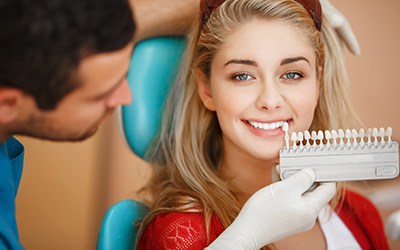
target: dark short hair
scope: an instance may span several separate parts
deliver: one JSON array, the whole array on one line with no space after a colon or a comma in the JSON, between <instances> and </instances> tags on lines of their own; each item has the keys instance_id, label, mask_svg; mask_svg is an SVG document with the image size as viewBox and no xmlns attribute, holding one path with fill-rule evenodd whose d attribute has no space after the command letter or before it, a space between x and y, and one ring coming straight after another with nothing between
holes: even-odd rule
<instances>
[{"instance_id":1,"label":"dark short hair","mask_svg":"<svg viewBox=\"0 0 400 250\"><path fill-rule=\"evenodd\" d=\"M46 110L53 110L62 98L80 85L76 72L80 61L87 56L98 53L115 51L121 49L131 42L135 31L135 25L132 12L128 0L0 0L0 87L6 87L17 88L34 97L39 108Z\"/></svg>"}]
</instances>

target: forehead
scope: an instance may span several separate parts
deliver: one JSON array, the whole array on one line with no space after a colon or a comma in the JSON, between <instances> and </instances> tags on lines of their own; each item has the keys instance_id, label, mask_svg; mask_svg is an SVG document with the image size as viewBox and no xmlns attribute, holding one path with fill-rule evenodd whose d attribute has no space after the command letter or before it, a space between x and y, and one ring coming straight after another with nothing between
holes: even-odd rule
<instances>
[{"instance_id":1,"label":"forehead","mask_svg":"<svg viewBox=\"0 0 400 250\"><path fill-rule=\"evenodd\" d=\"M261 62L268 60L279 60L285 57L292 57L301 54L316 58L315 57L315 52L311 45L306 41L305 36L301 34L301 30L293 25L280 20L275 20L255 19L245 24L244 24L232 33L227 36L219 51L218 51L214 59L229 59L237 57L238 58L250 58Z\"/></svg>"},{"instance_id":2,"label":"forehead","mask_svg":"<svg viewBox=\"0 0 400 250\"><path fill-rule=\"evenodd\" d=\"M82 84L81 91L97 92L108 89L118 82L126 73L128 68L132 52L133 45L134 44L130 43L121 49L116 51L101 53L92 55L87 57L82 60L78 67L77 74L78 78Z\"/></svg>"}]
</instances>

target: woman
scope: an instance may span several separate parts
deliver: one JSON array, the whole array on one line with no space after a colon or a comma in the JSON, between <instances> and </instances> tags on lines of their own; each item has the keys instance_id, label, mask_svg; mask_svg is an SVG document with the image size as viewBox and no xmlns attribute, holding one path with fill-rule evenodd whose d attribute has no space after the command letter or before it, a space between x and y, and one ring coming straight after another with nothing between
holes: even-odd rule
<instances>
[{"instance_id":1,"label":"woman","mask_svg":"<svg viewBox=\"0 0 400 250\"><path fill-rule=\"evenodd\" d=\"M149 158L158 166L150 187L152 211L142 223L138 249L204 249L230 225L250 196L271 183L271 171L279 161L279 150L284 144L282 125L288 122L290 131L319 130L357 127L357 118L349 103L346 72L344 68L343 54L332 30L326 23L317 0L221 0L212 5L202 2L202 18L190 41L181 76L174 88L168 104L159 144L155 146ZM325 249L346 247L352 249L388 249L380 218L375 207L368 200L355 193L341 189L329 205L320 213L319 220L309 231L294 235L265 246L266 249Z\"/></svg>"}]
</instances>

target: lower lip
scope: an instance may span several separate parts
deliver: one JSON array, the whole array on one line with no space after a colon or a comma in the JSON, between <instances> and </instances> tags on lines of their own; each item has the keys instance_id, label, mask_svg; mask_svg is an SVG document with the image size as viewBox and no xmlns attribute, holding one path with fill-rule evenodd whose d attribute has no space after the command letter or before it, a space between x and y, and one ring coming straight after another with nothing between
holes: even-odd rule
<instances>
[{"instance_id":1,"label":"lower lip","mask_svg":"<svg viewBox=\"0 0 400 250\"><path fill-rule=\"evenodd\" d=\"M250 125L247 121L243 121L246 126L248 127L251 132L257 136L264 138L271 138L280 136L284 134L281 127L279 127L275 129L267 129L269 130L259 129L254 127Z\"/></svg>"}]
</instances>

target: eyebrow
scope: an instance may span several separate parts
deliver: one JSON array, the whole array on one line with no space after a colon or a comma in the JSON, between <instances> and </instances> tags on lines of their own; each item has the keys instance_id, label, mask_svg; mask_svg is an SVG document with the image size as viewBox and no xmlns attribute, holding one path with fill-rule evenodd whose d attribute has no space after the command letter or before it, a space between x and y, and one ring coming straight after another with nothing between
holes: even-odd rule
<instances>
[{"instance_id":1,"label":"eyebrow","mask_svg":"<svg viewBox=\"0 0 400 250\"><path fill-rule=\"evenodd\" d=\"M287 58L282 60L280 64L280 66L293 63L299 61L304 60L302 61L306 61L309 65L310 63L305 57L299 56L301 57Z\"/></svg>"},{"instance_id":2,"label":"eyebrow","mask_svg":"<svg viewBox=\"0 0 400 250\"><path fill-rule=\"evenodd\" d=\"M100 94L95 97L95 99L101 99L107 96L111 93L115 91L115 89L116 89L122 84L124 79L126 78L126 74L118 80L112 87Z\"/></svg>"},{"instance_id":3,"label":"eyebrow","mask_svg":"<svg viewBox=\"0 0 400 250\"><path fill-rule=\"evenodd\" d=\"M233 59L224 64L224 66L226 66L230 64L240 64L254 66L258 66L258 65L255 61L251 60L235 59ZM299 61L305 61L309 64L311 63L305 57L299 56L301 57L287 58L283 59L280 64L280 66L293 63Z\"/></svg>"},{"instance_id":4,"label":"eyebrow","mask_svg":"<svg viewBox=\"0 0 400 250\"><path fill-rule=\"evenodd\" d=\"M231 60L224 64L224 67L230 64L241 64L253 66L257 66L257 63L254 61L250 60L234 59L232 60Z\"/></svg>"}]
</instances>

